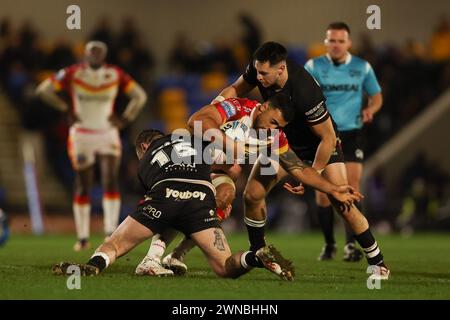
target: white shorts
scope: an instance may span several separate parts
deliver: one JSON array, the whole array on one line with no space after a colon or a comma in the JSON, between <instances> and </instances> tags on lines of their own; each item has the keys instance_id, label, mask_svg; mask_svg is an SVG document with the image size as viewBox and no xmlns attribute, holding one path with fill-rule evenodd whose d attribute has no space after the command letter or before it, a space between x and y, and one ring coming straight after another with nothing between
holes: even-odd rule
<instances>
[{"instance_id":1,"label":"white shorts","mask_svg":"<svg viewBox=\"0 0 450 320\"><path fill-rule=\"evenodd\" d=\"M118 129L114 128L103 130L95 130L71 127L69 131L68 146L68 153L74 169L78 170L87 168L95 163L96 155L112 155L120 158L122 148Z\"/></svg>"}]
</instances>

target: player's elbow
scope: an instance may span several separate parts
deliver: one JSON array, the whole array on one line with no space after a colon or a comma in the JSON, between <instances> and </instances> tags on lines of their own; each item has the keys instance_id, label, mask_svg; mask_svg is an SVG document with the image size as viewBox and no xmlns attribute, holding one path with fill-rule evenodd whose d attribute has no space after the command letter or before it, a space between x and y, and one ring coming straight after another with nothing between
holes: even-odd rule
<instances>
[{"instance_id":1,"label":"player's elbow","mask_svg":"<svg viewBox=\"0 0 450 320\"><path fill-rule=\"evenodd\" d=\"M148 96L144 89L141 87L136 85L136 86L132 95L133 99L135 99L136 103L136 105L139 107L137 108L142 108L144 106L148 99Z\"/></svg>"},{"instance_id":2,"label":"player's elbow","mask_svg":"<svg viewBox=\"0 0 450 320\"><path fill-rule=\"evenodd\" d=\"M50 91L50 84L48 80L46 80L37 86L34 92L36 96L40 97L40 98Z\"/></svg>"}]
</instances>

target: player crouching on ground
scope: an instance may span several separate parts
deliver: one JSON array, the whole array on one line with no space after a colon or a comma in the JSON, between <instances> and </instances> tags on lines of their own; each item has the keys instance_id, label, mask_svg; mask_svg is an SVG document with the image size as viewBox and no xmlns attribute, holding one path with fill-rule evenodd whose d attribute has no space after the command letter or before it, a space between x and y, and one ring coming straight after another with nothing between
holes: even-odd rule
<instances>
[{"instance_id":1,"label":"player crouching on ground","mask_svg":"<svg viewBox=\"0 0 450 320\"><path fill-rule=\"evenodd\" d=\"M248 272L256 263L257 259L263 262L265 267L285 280L292 280L294 275L294 269L290 262L283 259L272 246L267 246L255 252L249 251L232 254L219 223L216 213L215 190L210 179L210 166L204 162L196 163L192 160L196 152L190 138L173 139L156 130L145 130L138 135L136 142L136 150L139 161L138 177L146 192L144 199L139 205L137 209L126 218L106 241L98 248L86 264L75 264L67 262L62 262L53 266L52 270L55 275L66 275L69 267L75 265L79 267L81 275L97 275L114 262L118 258L126 254L136 246L157 233L161 233L168 228L174 228L189 236L202 251L205 255L213 271L220 277L236 278ZM187 167L184 163L193 164ZM273 264L279 268L272 268Z\"/></svg>"}]
</instances>

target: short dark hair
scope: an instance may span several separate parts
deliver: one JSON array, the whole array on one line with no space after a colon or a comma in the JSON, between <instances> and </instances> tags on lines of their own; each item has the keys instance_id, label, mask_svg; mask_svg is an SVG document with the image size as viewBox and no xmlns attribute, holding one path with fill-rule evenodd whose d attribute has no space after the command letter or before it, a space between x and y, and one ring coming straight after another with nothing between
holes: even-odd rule
<instances>
[{"instance_id":1,"label":"short dark hair","mask_svg":"<svg viewBox=\"0 0 450 320\"><path fill-rule=\"evenodd\" d=\"M150 144L159 138L164 136L164 133L159 130L155 129L146 129L144 130L138 134L135 140L135 145L136 149L140 148L141 143L145 143Z\"/></svg>"},{"instance_id":2,"label":"short dark hair","mask_svg":"<svg viewBox=\"0 0 450 320\"><path fill-rule=\"evenodd\" d=\"M276 42L271 41L263 44L254 52L253 59L264 63L268 61L272 65L276 64L287 59L287 51L285 47L280 44Z\"/></svg>"},{"instance_id":3,"label":"short dark hair","mask_svg":"<svg viewBox=\"0 0 450 320\"><path fill-rule=\"evenodd\" d=\"M333 22L329 24L326 30L346 30L350 36L350 29L348 25L346 23L342 22Z\"/></svg>"},{"instance_id":4,"label":"short dark hair","mask_svg":"<svg viewBox=\"0 0 450 320\"><path fill-rule=\"evenodd\" d=\"M292 104L290 97L287 94L283 93L277 93L268 99L269 106L273 108L279 109L281 112L285 121L288 122L292 121L295 115L295 109Z\"/></svg>"}]
</instances>

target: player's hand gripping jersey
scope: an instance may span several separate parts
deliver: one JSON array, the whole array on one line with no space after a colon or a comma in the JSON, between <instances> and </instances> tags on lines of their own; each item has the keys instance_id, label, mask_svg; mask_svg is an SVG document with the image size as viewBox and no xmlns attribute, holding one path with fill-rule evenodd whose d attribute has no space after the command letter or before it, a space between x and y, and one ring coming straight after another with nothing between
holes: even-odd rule
<instances>
[{"instance_id":1,"label":"player's hand gripping jersey","mask_svg":"<svg viewBox=\"0 0 450 320\"><path fill-rule=\"evenodd\" d=\"M254 113L260 102L242 98L230 98L214 105L221 115L223 122L220 128L231 139L245 142L246 152L251 153L261 152L263 148L271 148L270 152L274 152L281 154L287 151L289 147L288 141L285 134L281 130L273 136L268 133L264 140L257 139L252 133L251 128L253 127ZM217 164L225 161L225 155L222 151L216 150L215 151L214 159Z\"/></svg>"}]
</instances>

